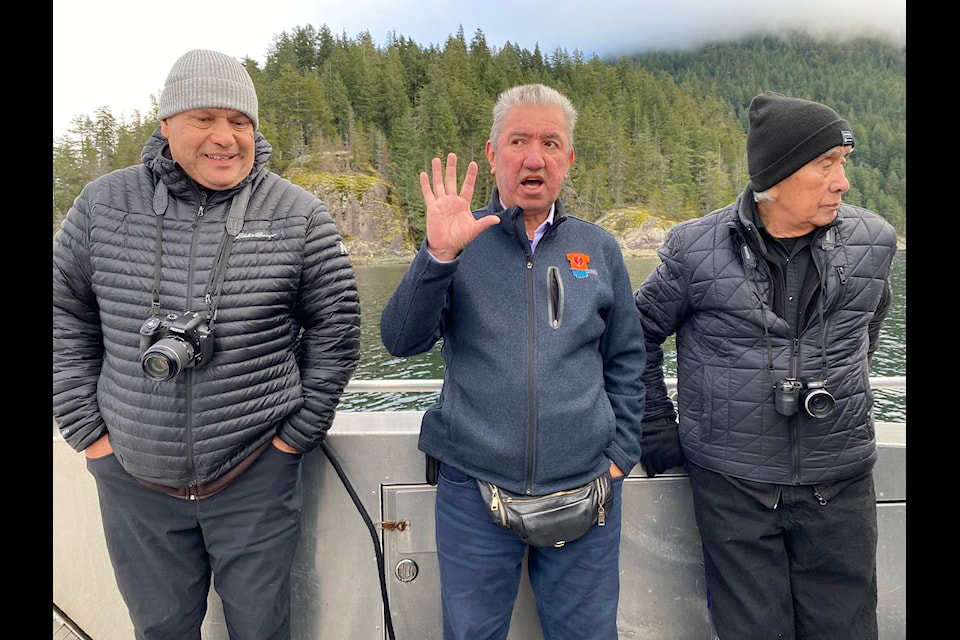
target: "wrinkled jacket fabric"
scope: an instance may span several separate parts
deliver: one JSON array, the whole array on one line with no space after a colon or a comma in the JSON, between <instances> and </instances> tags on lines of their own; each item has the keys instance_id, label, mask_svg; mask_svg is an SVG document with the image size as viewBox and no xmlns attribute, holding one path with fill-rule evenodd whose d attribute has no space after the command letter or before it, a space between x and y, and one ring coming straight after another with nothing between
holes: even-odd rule
<instances>
[{"instance_id":1,"label":"wrinkled jacket fabric","mask_svg":"<svg viewBox=\"0 0 960 640\"><path fill-rule=\"evenodd\" d=\"M868 361L876 348L880 327L891 302L889 274L897 243L893 227L874 212L842 204L835 221L816 232L811 245L812 265L819 275L819 284L812 293L812 311L794 336L787 322L771 306L775 287L782 287L754 221L753 193L748 187L732 205L673 227L658 252L662 262L636 291L636 304L643 323L648 359L644 377L647 393L645 421L675 414L663 382L663 343L669 335L676 334L679 428L686 460L710 470L741 479L780 484L814 484L844 480L871 470L877 457ZM813 418L801 408L792 417L783 416L775 409L773 384L779 379L806 376L825 379L836 404L826 418Z\"/></svg>"},{"instance_id":2,"label":"wrinkled jacket fabric","mask_svg":"<svg viewBox=\"0 0 960 640\"><path fill-rule=\"evenodd\" d=\"M112 172L86 185L53 241L53 408L63 439L80 452L107 432L115 454L128 473L145 480L177 488L204 484L219 477L276 434L302 453L318 446L329 428L340 396L359 361L359 302L352 265L333 221L322 202L308 192L264 168L272 149L259 131L255 134L256 157L252 173L236 188L220 192L203 190L171 160L168 143L157 129L143 149L142 164ZM194 311L207 317L210 307L205 300L233 198L249 182L252 189L243 224L230 252L213 328L214 348L210 363L185 369L171 381L156 381L145 377L140 364L140 327L152 312L158 220L162 220L160 312Z\"/></svg>"},{"instance_id":3,"label":"wrinkled jacket fabric","mask_svg":"<svg viewBox=\"0 0 960 640\"><path fill-rule=\"evenodd\" d=\"M424 243L381 315L381 333L384 346L396 357L426 352L440 339L445 366L443 387L438 402L424 413L418 445L422 451L473 476L515 492L539 495L582 485L602 474L612 461L626 474L639 460L640 426L645 398L640 377L645 359L642 330L633 305L632 288L620 248L613 236L597 226L565 214L558 200L553 221L532 255L520 208L503 209L496 188L488 206L473 213L478 218L494 213L501 222L481 233L451 262L439 263L430 256Z\"/></svg>"}]
</instances>

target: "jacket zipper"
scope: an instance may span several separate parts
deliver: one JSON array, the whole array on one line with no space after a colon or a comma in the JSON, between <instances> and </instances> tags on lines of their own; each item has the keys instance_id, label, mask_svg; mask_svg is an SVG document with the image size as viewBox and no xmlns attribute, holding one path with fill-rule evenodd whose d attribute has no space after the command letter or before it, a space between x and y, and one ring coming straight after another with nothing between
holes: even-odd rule
<instances>
[{"instance_id":1,"label":"jacket zipper","mask_svg":"<svg viewBox=\"0 0 960 640\"><path fill-rule=\"evenodd\" d=\"M534 315L534 306L533 257L528 251L525 258L526 270L526 280L528 349L527 358L528 365L527 370L527 394L528 428L526 465L528 470L525 485L525 493L530 494L532 489L534 469L533 452L535 444L536 418L536 395L534 334L535 330Z\"/></svg>"},{"instance_id":2,"label":"jacket zipper","mask_svg":"<svg viewBox=\"0 0 960 640\"><path fill-rule=\"evenodd\" d=\"M188 489L188 499L193 501L198 499L197 491L198 481L196 477L196 467L194 463L194 445L192 424L193 389L192 385L193 369L188 369L180 373L185 377L186 395L186 406L185 427L187 431L186 443L187 447L187 459L192 479ZM200 190L198 194L199 203L191 246L188 273L186 298L183 304L190 305L193 298L194 273L196 268L196 261L198 241L201 230L200 223L204 214L208 194L206 190Z\"/></svg>"}]
</instances>

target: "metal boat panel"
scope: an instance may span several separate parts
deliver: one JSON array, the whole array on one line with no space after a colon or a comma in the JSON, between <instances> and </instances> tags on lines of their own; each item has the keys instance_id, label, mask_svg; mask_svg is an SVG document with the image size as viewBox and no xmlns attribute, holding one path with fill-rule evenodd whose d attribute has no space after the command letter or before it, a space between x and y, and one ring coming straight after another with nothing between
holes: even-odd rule
<instances>
[{"instance_id":1,"label":"metal boat panel","mask_svg":"<svg viewBox=\"0 0 960 640\"><path fill-rule=\"evenodd\" d=\"M326 443L370 520L366 521L327 455L319 449L304 457L304 528L293 571L293 630L296 640L331 638L342 640L387 639L375 544L383 548L383 571L396 640L441 639L438 571L433 533L433 487L425 482L425 458L416 448L421 412L339 413ZM646 478L638 465L624 483L621 547L621 597L618 624L621 638L669 640L713 640L705 604L701 554L689 487L682 471ZM55 433L53 452L54 480L53 601L76 625L95 640L126 640L134 634L115 584L103 539L95 483L85 468L84 457L65 444ZM880 452L876 473L880 535L878 562L881 640L898 640L906 638L906 425L883 423L877 426ZM528 580L524 577L513 616L509 640L542 639ZM228 640L218 595L211 590L208 615L202 629L205 640Z\"/></svg>"}]
</instances>

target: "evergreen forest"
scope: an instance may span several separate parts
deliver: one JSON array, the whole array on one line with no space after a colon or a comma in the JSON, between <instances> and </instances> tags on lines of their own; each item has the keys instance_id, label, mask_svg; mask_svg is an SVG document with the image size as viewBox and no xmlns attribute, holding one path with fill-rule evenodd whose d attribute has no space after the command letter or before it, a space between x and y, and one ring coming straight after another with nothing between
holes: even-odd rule
<instances>
[{"instance_id":1,"label":"evergreen forest","mask_svg":"<svg viewBox=\"0 0 960 640\"><path fill-rule=\"evenodd\" d=\"M304 26L275 37L262 68L252 59L243 60L257 87L260 103L260 128L274 149L269 168L286 177L302 171L378 175L391 186L391 204L407 214L416 243L423 235L423 207L418 178L434 156L457 152L462 170L471 159L480 165L473 207L484 205L493 186L483 153L491 122L491 110L498 93L513 84L539 82L558 88L572 100L579 113L574 142L577 157L562 197L572 213L591 221L613 211L636 211L639 220L653 217L680 222L730 203L748 181L745 153L748 105L755 94L768 90L827 103L852 124L857 144L846 171L852 187L843 201L873 209L891 222L902 236L906 234L906 49L874 39L820 40L801 34L778 36L754 35L735 42L718 42L695 50L646 52L610 60L558 48L550 52L488 43L481 29L468 38L462 28L440 45L423 46L398 34L377 45L366 31L354 37L335 35L326 27ZM139 162L142 145L156 128L157 96L149 96L151 110L121 122L105 107L75 119L69 132L53 141L53 221L55 230L85 183L98 176Z\"/></svg>"}]
</instances>

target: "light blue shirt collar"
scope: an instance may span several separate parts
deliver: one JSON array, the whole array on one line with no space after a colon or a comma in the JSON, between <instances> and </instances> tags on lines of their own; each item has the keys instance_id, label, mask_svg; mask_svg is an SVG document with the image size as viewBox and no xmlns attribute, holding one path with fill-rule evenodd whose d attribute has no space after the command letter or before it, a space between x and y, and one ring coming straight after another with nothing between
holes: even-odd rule
<instances>
[{"instance_id":1,"label":"light blue shirt collar","mask_svg":"<svg viewBox=\"0 0 960 640\"><path fill-rule=\"evenodd\" d=\"M542 238L548 228L553 224L555 212L555 203L553 203L547 217L544 221L535 231L533 239L529 240L531 247L531 252L534 252L539 242ZM500 198L501 207L505 210L508 208Z\"/></svg>"}]
</instances>

